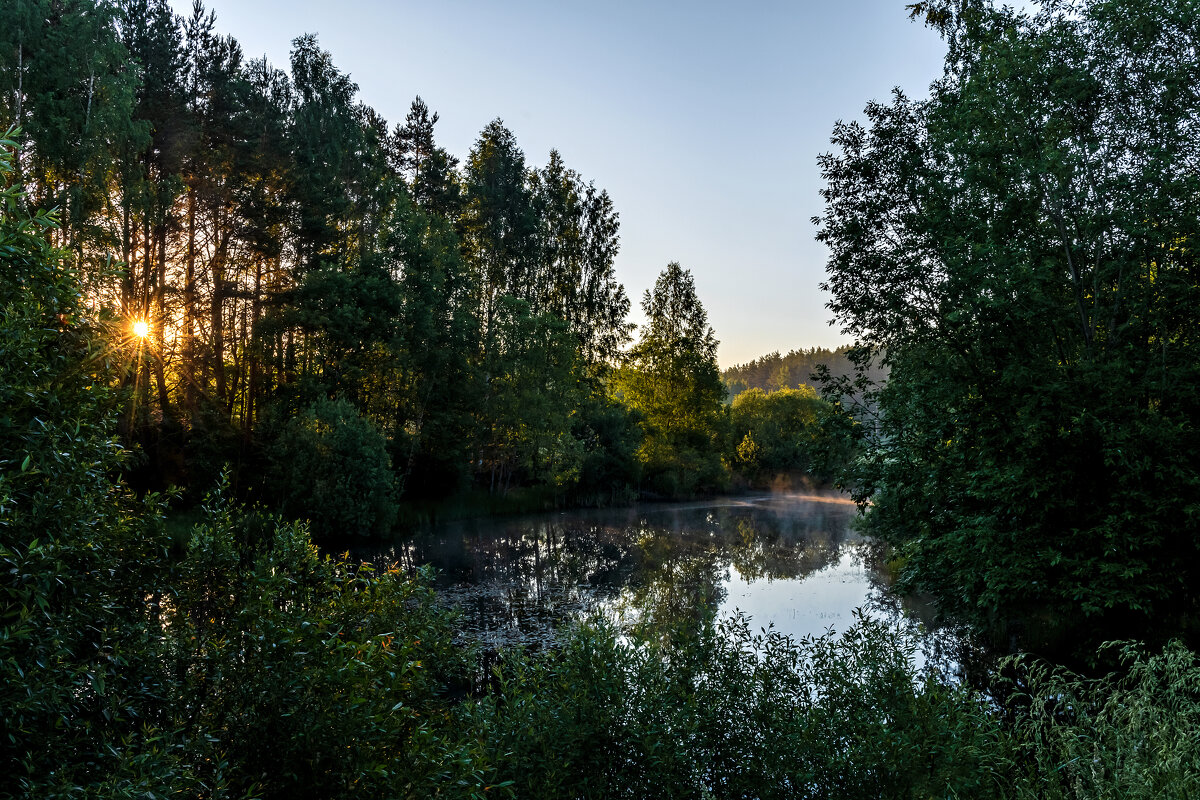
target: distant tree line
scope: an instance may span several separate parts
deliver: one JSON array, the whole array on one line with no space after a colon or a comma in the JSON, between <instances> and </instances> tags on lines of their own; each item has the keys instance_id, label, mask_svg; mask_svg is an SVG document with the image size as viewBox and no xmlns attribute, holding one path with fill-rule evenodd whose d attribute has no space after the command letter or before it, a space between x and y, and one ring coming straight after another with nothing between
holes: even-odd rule
<instances>
[{"instance_id":1,"label":"distant tree line","mask_svg":"<svg viewBox=\"0 0 1200 800\"><path fill-rule=\"evenodd\" d=\"M310 34L295 39L287 71L245 55L235 39L217 32L214 14L197 2L187 17L175 15L165 0L15 0L5 6L0 34L0 117L20 127L22 144L11 175L32 207L59 209L51 241L80 272L90 307L108 309L125 333L121 434L141 452L126 474L143 490L182 485L197 500L230 463L235 487L313 521L319 531L383 532L401 500L438 498L473 489L499 495L531 490L544 502L616 502L645 492L664 497L721 490L730 480L724 392L716 367L716 342L688 271L673 263L642 303L652 321L630 354L629 298L614 274L620 219L608 194L570 168L556 150L544 166L530 166L511 131L498 119L488 124L462 162L437 144L437 116L418 96L403 121L393 126L358 98L357 87ZM374 509L371 514L336 512L337 504Z\"/></svg>"},{"instance_id":2,"label":"distant tree line","mask_svg":"<svg viewBox=\"0 0 1200 800\"><path fill-rule=\"evenodd\" d=\"M785 356L776 351L742 364L735 365L722 371L722 379L726 386L731 401L747 389L757 389L767 392L785 389L796 389L804 385L818 391L825 385L818 376L821 366L825 366L833 378L855 375L855 367L850 357L851 345L844 345L831 350L817 347L789 351ZM880 363L874 363L870 370L870 378L881 382L886 376L886 370Z\"/></svg>"}]
</instances>

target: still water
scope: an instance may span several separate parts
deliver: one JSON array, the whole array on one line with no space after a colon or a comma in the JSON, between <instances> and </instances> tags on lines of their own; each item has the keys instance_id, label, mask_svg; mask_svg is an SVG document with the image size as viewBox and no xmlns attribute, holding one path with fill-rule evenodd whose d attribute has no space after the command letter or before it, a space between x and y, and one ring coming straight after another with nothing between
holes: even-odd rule
<instances>
[{"instance_id":1,"label":"still water","mask_svg":"<svg viewBox=\"0 0 1200 800\"><path fill-rule=\"evenodd\" d=\"M856 507L841 494L767 495L679 504L653 504L620 509L584 510L460 522L436 526L403 543L362 555L412 568L428 565L436 569L436 584L443 601L460 609L462 631L487 648L516 644L549 644L564 624L589 614L601 614L628 628L689 625L744 612L755 629L770 626L796 638L846 630L856 610L917 628L922 608L903 605L889 593L878 547L852 530Z\"/></svg>"}]
</instances>

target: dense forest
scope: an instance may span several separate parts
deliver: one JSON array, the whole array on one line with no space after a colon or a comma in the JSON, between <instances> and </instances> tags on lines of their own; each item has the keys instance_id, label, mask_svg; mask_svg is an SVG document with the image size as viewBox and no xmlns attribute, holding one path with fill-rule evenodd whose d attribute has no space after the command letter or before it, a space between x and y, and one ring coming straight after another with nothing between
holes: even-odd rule
<instances>
[{"instance_id":1,"label":"dense forest","mask_svg":"<svg viewBox=\"0 0 1200 800\"><path fill-rule=\"evenodd\" d=\"M803 384L819 392L827 383L821 379L821 368L825 367L830 377L835 379L856 375L855 363L851 357L852 346L843 346L832 350L824 348L811 348L804 350L791 350L785 356L776 351L742 364L735 365L722 371L722 379L726 385L730 400L735 399L741 392L754 388L765 392L798 388ZM880 361L873 361L865 369L867 377L874 382L882 382L886 377L886 372Z\"/></svg>"},{"instance_id":2,"label":"dense forest","mask_svg":"<svg viewBox=\"0 0 1200 800\"><path fill-rule=\"evenodd\" d=\"M612 503L638 495L683 496L729 486L732 445L716 370L716 342L688 271L672 264L642 305L650 322L631 353L630 301L614 274L620 221L612 199L552 151L547 165L533 167L500 119L487 125L462 161L437 145L437 115L418 96L405 119L393 125L358 98L357 87L310 34L295 39L288 69L245 57L235 38L217 33L215 16L197 3L188 18L177 17L164 0L19 2L6 5L0 53L0 114L22 132L11 180L26 189L31 208L59 209L50 240L80 270L90 308L109 313L127 392L121 435L138 453L126 476L141 490L183 486L195 501L231 466L234 489L313 522L317 532L387 532L398 500L436 499L474 488L496 496L531 489L537 503Z\"/></svg>"},{"instance_id":3,"label":"dense forest","mask_svg":"<svg viewBox=\"0 0 1200 800\"><path fill-rule=\"evenodd\" d=\"M770 355L721 377L713 332L689 270L671 262L641 300L646 324L634 332L613 265L619 238L614 202L555 156L531 169L503 123L490 123L461 163L434 143L435 113L418 100L394 128L356 99L356 89L311 36L296 39L288 73L244 57L200 5L184 20L158 1L14 0L0 9L0 183L0 798L391 798L1196 797L1200 792L1200 661L1196 658L1200 556L1200 277L1190 242L1200 234L1200 8L1194 0L1045 3L1033 14L979 0L931 0L908 8L949 43L944 75L924 98L869 103L865 123L837 123L822 168L830 308L854 345L816 371L822 394L786 369L818 354ZM553 647L477 656L420 574L320 554L313 537L390 532L400 503L465 491L590 504L713 491L790 472L842 476L901 588L924 591L1004 656L977 684L920 665L907 629L862 614L848 630L796 641L734 617L676 624L646 608L643 630L621 630L604 617L580 622ZM197 505L196 522L181 530L170 510L180 501ZM770 365L765 388L746 380Z\"/></svg>"}]
</instances>

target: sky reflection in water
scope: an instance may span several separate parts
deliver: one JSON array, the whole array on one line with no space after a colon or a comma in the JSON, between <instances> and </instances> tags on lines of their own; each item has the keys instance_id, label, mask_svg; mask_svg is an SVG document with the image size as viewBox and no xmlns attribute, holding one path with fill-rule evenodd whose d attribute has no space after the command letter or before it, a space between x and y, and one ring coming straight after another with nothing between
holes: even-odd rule
<instances>
[{"instance_id":1,"label":"sky reflection in water","mask_svg":"<svg viewBox=\"0 0 1200 800\"><path fill-rule=\"evenodd\" d=\"M408 567L430 564L438 571L437 586L445 601L461 608L463 631L487 647L550 643L562 625L594 611L649 634L704 624L738 609L750 616L753 630L770 625L794 638L846 630L857 607L874 616L903 617L901 604L888 594L877 547L851 530L856 507L840 495L770 495L678 504L657 504L621 509L582 510L439 525L404 543L368 555Z\"/></svg>"}]
</instances>

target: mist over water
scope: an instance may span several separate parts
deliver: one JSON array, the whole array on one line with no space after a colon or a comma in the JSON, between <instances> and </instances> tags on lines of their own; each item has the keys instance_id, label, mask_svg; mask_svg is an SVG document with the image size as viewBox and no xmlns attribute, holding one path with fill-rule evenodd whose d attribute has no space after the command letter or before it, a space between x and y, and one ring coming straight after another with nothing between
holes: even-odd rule
<instances>
[{"instance_id":1,"label":"mist over water","mask_svg":"<svg viewBox=\"0 0 1200 800\"><path fill-rule=\"evenodd\" d=\"M433 566L440 597L461 611L461 630L487 648L551 644L562 627L596 612L629 629L638 628L643 634L698 626L740 612L749 616L752 629L771 627L796 639L847 630L857 609L870 616L891 618L915 628L919 622L887 589L889 581L879 546L852 530L857 507L839 493L776 493L675 504L649 504L628 508L571 511L464 521L430 527L408 542L356 555L411 568Z\"/></svg>"}]
</instances>

